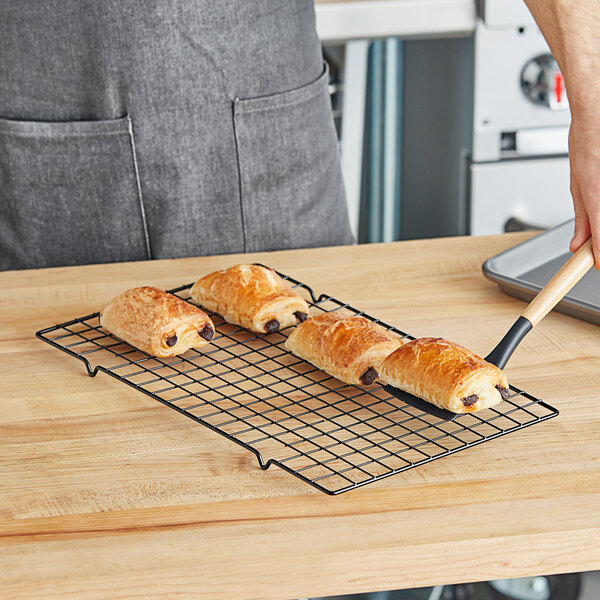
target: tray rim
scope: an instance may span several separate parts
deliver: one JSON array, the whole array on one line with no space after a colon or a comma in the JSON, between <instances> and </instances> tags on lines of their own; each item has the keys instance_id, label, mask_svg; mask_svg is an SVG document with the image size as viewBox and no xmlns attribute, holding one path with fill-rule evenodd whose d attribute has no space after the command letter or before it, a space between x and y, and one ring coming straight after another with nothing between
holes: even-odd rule
<instances>
[{"instance_id":1,"label":"tray rim","mask_svg":"<svg viewBox=\"0 0 600 600\"><path fill-rule=\"evenodd\" d=\"M541 246L551 238L562 239L568 229L571 233L574 220L573 218L546 231L540 233L524 241L485 260L481 267L483 275L489 280L497 284L503 292L511 296L527 301L531 300L543 287L516 276L501 271L505 260L529 251L534 247ZM577 299L567 294L557 305L554 310L585 321L600 325L600 307L592 303ZM551 260L564 254L564 250L556 248L555 252L546 255ZM548 261L536 262L538 266Z\"/></svg>"}]
</instances>

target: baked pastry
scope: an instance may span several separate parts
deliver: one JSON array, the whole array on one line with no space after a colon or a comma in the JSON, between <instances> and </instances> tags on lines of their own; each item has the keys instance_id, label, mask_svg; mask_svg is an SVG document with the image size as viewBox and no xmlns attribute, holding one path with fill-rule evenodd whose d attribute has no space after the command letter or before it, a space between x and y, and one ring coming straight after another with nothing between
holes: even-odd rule
<instances>
[{"instance_id":1,"label":"baked pastry","mask_svg":"<svg viewBox=\"0 0 600 600\"><path fill-rule=\"evenodd\" d=\"M153 287L140 287L125 291L109 302L100 312L100 322L103 327L116 336L140 350L157 357L168 357L181 354L191 348L200 348L208 344L214 337L214 326L207 314L197 307L169 293Z\"/></svg>"},{"instance_id":2,"label":"baked pastry","mask_svg":"<svg viewBox=\"0 0 600 600\"><path fill-rule=\"evenodd\" d=\"M198 280L191 289L191 298L202 307L219 314L228 322L236 324L258 333L271 333L306 320L309 315L309 308L307 303L298 293L293 290L271 269L255 265L237 265L228 269L214 272Z\"/></svg>"},{"instance_id":3,"label":"baked pastry","mask_svg":"<svg viewBox=\"0 0 600 600\"><path fill-rule=\"evenodd\" d=\"M359 385L367 385L372 383L378 378L380 366L389 355L402 345L402 340L396 335L362 316L345 316L338 313L324 313L307 320L296 327L289 336L285 344L288 350L345 383Z\"/></svg>"},{"instance_id":4,"label":"baked pastry","mask_svg":"<svg viewBox=\"0 0 600 600\"><path fill-rule=\"evenodd\" d=\"M406 343L387 358L381 368L380 381L401 389L440 407L455 413L469 413L493 406L509 396L509 384L503 371L494 365L485 361L466 348L441 338L420 338Z\"/></svg>"}]
</instances>

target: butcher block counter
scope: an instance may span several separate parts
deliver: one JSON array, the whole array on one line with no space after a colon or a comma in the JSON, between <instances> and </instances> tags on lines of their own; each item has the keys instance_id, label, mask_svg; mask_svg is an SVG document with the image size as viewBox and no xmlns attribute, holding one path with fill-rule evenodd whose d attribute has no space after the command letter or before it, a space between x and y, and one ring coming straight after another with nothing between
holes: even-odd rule
<instances>
[{"instance_id":1,"label":"butcher block counter","mask_svg":"<svg viewBox=\"0 0 600 600\"><path fill-rule=\"evenodd\" d=\"M0 273L0 598L138 598L283 599L596 569L600 569L600 328L557 313L550 314L523 342L506 368L511 383L559 409L560 416L337 496L328 496L275 466L261 471L254 454L103 373L90 379L82 363L34 337L36 330L94 312L123 289L146 284L169 288L194 281L199 275L240 262L262 262L417 336L445 336L485 356L519 315L525 303L506 296L480 274L483 260L527 238L529 233L479 238L456 238L346 247Z\"/></svg>"}]
</instances>

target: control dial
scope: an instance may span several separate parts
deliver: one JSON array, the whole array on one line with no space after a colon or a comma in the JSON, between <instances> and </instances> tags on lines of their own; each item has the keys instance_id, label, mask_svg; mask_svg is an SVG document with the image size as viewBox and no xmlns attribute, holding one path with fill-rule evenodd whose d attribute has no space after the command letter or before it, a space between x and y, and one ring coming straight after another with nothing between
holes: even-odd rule
<instances>
[{"instance_id":1,"label":"control dial","mask_svg":"<svg viewBox=\"0 0 600 600\"><path fill-rule=\"evenodd\" d=\"M538 105L547 107L553 110L561 110L568 109L568 101L564 84L564 79L556 61L551 54L545 54L534 58L527 63L523 69L521 75L521 87L526 97L532 102Z\"/></svg>"}]
</instances>

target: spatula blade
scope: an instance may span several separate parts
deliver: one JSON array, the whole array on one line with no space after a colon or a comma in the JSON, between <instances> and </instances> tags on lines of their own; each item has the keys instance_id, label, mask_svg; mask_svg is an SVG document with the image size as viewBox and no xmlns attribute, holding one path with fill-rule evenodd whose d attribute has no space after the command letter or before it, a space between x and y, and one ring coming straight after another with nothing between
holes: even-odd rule
<instances>
[{"instance_id":1,"label":"spatula blade","mask_svg":"<svg viewBox=\"0 0 600 600\"><path fill-rule=\"evenodd\" d=\"M445 421L453 421L458 415L445 409L441 408L405 391L390 385L383 386L384 390L405 403L415 408Z\"/></svg>"}]
</instances>

